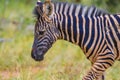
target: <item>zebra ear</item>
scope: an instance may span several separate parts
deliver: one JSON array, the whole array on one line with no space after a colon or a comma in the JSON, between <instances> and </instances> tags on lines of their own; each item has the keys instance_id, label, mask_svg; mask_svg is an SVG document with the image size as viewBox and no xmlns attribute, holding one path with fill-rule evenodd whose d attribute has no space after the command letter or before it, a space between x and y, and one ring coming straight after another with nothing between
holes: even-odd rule
<instances>
[{"instance_id":1,"label":"zebra ear","mask_svg":"<svg viewBox=\"0 0 120 80\"><path fill-rule=\"evenodd\" d=\"M52 9L54 8L53 4L50 0L46 0L43 6L43 11L45 15L49 18L53 15L54 10Z\"/></svg>"}]
</instances>

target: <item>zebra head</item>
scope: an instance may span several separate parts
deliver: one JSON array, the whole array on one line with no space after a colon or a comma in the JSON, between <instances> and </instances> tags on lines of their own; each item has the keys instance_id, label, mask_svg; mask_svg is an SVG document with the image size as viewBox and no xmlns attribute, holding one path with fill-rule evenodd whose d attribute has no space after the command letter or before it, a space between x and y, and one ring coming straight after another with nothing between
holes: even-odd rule
<instances>
[{"instance_id":1,"label":"zebra head","mask_svg":"<svg viewBox=\"0 0 120 80\"><path fill-rule=\"evenodd\" d=\"M34 41L31 54L32 58L33 58L37 61L40 61L44 59L44 55L49 49L50 47L51 49L52 44L58 39L59 39L61 35L59 30L55 25L52 20L53 11L53 7L52 2L48 1L45 1L45 3L43 3L39 1L38 0L37 5L35 8L34 13L36 15L37 19L35 26L34 35Z\"/></svg>"}]
</instances>

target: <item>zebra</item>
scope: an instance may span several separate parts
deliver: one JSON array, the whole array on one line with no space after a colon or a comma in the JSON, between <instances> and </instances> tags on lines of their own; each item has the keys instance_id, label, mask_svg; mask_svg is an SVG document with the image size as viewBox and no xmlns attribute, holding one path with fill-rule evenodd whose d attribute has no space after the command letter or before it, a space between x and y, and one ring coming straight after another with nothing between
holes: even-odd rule
<instances>
[{"instance_id":1,"label":"zebra","mask_svg":"<svg viewBox=\"0 0 120 80\"><path fill-rule=\"evenodd\" d=\"M88 59L91 61L92 65L91 69L88 72L82 79L83 80L105 80L104 74L106 70L114 64L115 60L120 60L120 14L110 14L107 12L103 10L97 8L93 6L89 7L77 4L62 3L58 2L52 2L51 0L47 0L44 2L38 1L36 6L34 10L34 14L35 14L37 21L36 19L34 34L34 40L31 53L32 58L36 60L37 61L42 61L44 58L45 53L51 48L53 43L60 39L65 40L66 40L72 43L80 46L87 58Z\"/></svg>"}]
</instances>

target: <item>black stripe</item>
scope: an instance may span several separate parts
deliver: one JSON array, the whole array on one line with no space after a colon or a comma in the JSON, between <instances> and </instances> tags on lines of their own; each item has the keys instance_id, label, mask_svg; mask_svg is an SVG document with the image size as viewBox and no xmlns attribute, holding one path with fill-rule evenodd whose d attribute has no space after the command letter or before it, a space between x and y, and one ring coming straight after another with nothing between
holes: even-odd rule
<instances>
[{"instance_id":1,"label":"black stripe","mask_svg":"<svg viewBox=\"0 0 120 80\"><path fill-rule=\"evenodd\" d=\"M84 6L81 6L79 14L81 14L78 16L82 15L83 7Z\"/></svg>"},{"instance_id":2,"label":"black stripe","mask_svg":"<svg viewBox=\"0 0 120 80\"><path fill-rule=\"evenodd\" d=\"M106 64L110 66L111 66L113 65L108 62L98 62L102 64Z\"/></svg>"},{"instance_id":3,"label":"black stripe","mask_svg":"<svg viewBox=\"0 0 120 80\"><path fill-rule=\"evenodd\" d=\"M91 17L93 17L93 15L95 12L96 8L94 7L93 6L93 10L91 14Z\"/></svg>"},{"instance_id":4,"label":"black stripe","mask_svg":"<svg viewBox=\"0 0 120 80\"><path fill-rule=\"evenodd\" d=\"M100 56L103 57L101 56L111 55L111 53L114 57L114 54L110 52L107 53L98 55Z\"/></svg>"},{"instance_id":5,"label":"black stripe","mask_svg":"<svg viewBox=\"0 0 120 80\"><path fill-rule=\"evenodd\" d=\"M97 60L112 60L114 63L115 60L111 58L110 59L108 54L108 57L104 58L100 57L102 58Z\"/></svg>"},{"instance_id":6,"label":"black stripe","mask_svg":"<svg viewBox=\"0 0 120 80\"><path fill-rule=\"evenodd\" d=\"M82 27L85 27L85 31L86 29L85 33L85 37L83 43L84 46L87 41L89 37L90 28L89 30L90 25L89 27L90 22L88 17L86 15L85 19L86 23L85 26ZM86 47L86 51L89 51L87 50L91 47Z\"/></svg>"},{"instance_id":7,"label":"black stripe","mask_svg":"<svg viewBox=\"0 0 120 80\"><path fill-rule=\"evenodd\" d=\"M95 21L93 17L91 17L92 21L92 27L93 25L92 30L91 34L92 32L91 38L88 45L88 49L87 52L92 45L95 37ZM91 55L92 57L93 54L93 49L92 51L87 58L89 59ZM96 55L95 53L94 55Z\"/></svg>"},{"instance_id":8,"label":"black stripe","mask_svg":"<svg viewBox=\"0 0 120 80\"><path fill-rule=\"evenodd\" d=\"M80 35L79 44L81 47L81 43L83 38L83 20L82 16L79 16L79 27L80 31L79 29L80 33L79 31Z\"/></svg>"},{"instance_id":9,"label":"black stripe","mask_svg":"<svg viewBox=\"0 0 120 80\"><path fill-rule=\"evenodd\" d=\"M72 25L73 29L73 37L75 42L77 42L77 26L76 28L77 24L75 23L77 23L75 14L76 8L78 6L75 5L72 11L73 23L73 27Z\"/></svg>"},{"instance_id":10,"label":"black stripe","mask_svg":"<svg viewBox=\"0 0 120 80\"><path fill-rule=\"evenodd\" d=\"M63 19L62 24L62 29L64 33L64 39L67 40L67 36L65 30L66 32L65 27L68 27L64 25L67 23L66 22L66 18L64 13L66 4L64 2L62 12Z\"/></svg>"},{"instance_id":11,"label":"black stripe","mask_svg":"<svg viewBox=\"0 0 120 80\"><path fill-rule=\"evenodd\" d=\"M67 26L68 24L67 28L68 26L67 30L68 28L69 40L71 42L72 42L71 37L71 19L69 14L70 10L70 6L69 5L67 12L68 21Z\"/></svg>"}]
</instances>

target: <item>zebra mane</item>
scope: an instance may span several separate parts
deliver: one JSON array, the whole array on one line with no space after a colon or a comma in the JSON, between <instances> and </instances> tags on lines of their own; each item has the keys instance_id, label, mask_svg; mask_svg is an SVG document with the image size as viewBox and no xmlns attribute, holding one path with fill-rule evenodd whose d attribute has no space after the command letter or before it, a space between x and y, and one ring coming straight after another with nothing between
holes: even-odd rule
<instances>
[{"instance_id":1,"label":"zebra mane","mask_svg":"<svg viewBox=\"0 0 120 80\"><path fill-rule=\"evenodd\" d=\"M88 16L88 15L92 16L92 12L93 14L96 10L96 12L95 16L101 16L99 15L110 14L108 12L102 9L98 8L94 6L87 6L79 4L72 3L62 2L53 2L54 6L54 9L56 13L56 8L59 4L59 8L61 5L65 5L63 6L67 5L68 7L73 6L73 10L76 9L77 6L80 6L81 13L78 15L83 15ZM34 16L37 18L41 17L40 16L40 14L38 10L37 11L37 7L36 5L33 11ZM42 12L42 7L43 4L45 4L41 2L41 5L40 3L38 7L41 7L41 8L40 8ZM58 13L59 13L59 12L58 11Z\"/></svg>"},{"instance_id":2,"label":"zebra mane","mask_svg":"<svg viewBox=\"0 0 120 80\"><path fill-rule=\"evenodd\" d=\"M76 6L80 6L80 10L83 10L81 12L83 13L78 14L80 15L84 15L85 13L86 16L91 15L93 15L89 13L94 13L96 10L96 14L94 15L98 16L106 14L109 14L106 10L98 8L93 5L92 6L88 6L80 4L73 3L61 2L54 2L55 9L56 11L56 7L59 5L62 6L60 5L66 6L64 5L68 5L68 7L73 6L73 10L74 10L78 7ZM83 11L84 11L85 12L83 12Z\"/></svg>"}]
</instances>

